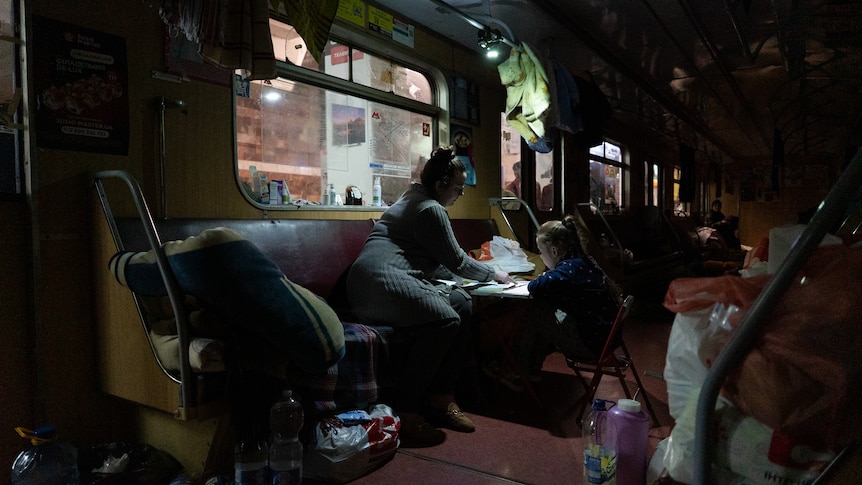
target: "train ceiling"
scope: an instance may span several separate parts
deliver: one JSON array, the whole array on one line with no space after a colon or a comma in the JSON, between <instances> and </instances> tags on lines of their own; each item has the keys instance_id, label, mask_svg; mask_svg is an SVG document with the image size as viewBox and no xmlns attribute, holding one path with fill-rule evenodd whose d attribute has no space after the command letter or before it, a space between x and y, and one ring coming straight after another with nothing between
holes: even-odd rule
<instances>
[{"instance_id":1,"label":"train ceiling","mask_svg":"<svg viewBox=\"0 0 862 485\"><path fill-rule=\"evenodd\" d=\"M773 158L776 144L785 158L844 159L849 150L860 145L862 102L862 2L853 0L382 0L376 2L393 12L472 49L480 50L473 20L500 31L504 38L529 44L540 56L561 61L572 71L588 72L608 97L615 111L613 118L624 126L646 126L673 141L687 143L716 163L755 162Z\"/></svg>"}]
</instances>

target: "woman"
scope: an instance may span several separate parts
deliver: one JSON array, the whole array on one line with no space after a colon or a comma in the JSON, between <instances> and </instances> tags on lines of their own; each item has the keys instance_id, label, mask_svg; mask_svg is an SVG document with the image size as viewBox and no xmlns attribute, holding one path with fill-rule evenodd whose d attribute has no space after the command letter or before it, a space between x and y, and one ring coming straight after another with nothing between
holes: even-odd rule
<instances>
[{"instance_id":1,"label":"woman","mask_svg":"<svg viewBox=\"0 0 862 485\"><path fill-rule=\"evenodd\" d=\"M463 289L438 283L437 279L452 279L454 275L480 281L514 282L508 274L469 257L456 240L445 207L453 204L462 195L467 173L464 164L455 157L451 146L435 149L421 173L421 184L415 184L394 204L386 210L376 224L348 275L348 294L352 311L362 322L395 327L397 346L406 345L404 362L398 362L398 395L393 403L402 420L400 434L404 446L432 446L442 442L446 435L425 421L425 415L454 430L469 432L476 429L470 419L462 413L454 398L454 388L468 343L468 322L472 309L470 298Z\"/></svg>"},{"instance_id":2,"label":"woman","mask_svg":"<svg viewBox=\"0 0 862 485\"><path fill-rule=\"evenodd\" d=\"M526 371L530 380L538 380L544 360L549 353L559 351L572 358L593 359L598 357L607 339L620 304L621 291L586 251L585 231L572 215L560 221L548 221L541 226L537 233L536 240L542 261L547 267L546 271L528 283L528 290L533 299L533 306L519 326L513 351L518 369L500 369L492 362L484 367L487 372L513 390L522 391L519 371Z\"/></svg>"}]
</instances>

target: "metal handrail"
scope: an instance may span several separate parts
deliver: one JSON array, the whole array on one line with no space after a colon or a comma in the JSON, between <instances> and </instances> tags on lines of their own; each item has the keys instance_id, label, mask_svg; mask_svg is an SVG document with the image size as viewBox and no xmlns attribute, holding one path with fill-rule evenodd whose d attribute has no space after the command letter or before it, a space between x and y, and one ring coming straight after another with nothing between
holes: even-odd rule
<instances>
[{"instance_id":1,"label":"metal handrail","mask_svg":"<svg viewBox=\"0 0 862 485\"><path fill-rule=\"evenodd\" d=\"M493 198L489 198L489 206L497 205L499 208L501 216L504 220L510 233L513 234L523 248L526 243L520 240L516 231L515 231L503 205L504 202L512 202L520 204L519 209L522 207L526 209L529 217L534 226L535 230L538 231L540 225L536 217L528 203L521 198L510 196L502 196L504 197Z\"/></svg>"},{"instance_id":2,"label":"metal handrail","mask_svg":"<svg viewBox=\"0 0 862 485\"><path fill-rule=\"evenodd\" d=\"M620 275L625 275L625 252L623 246L607 220L604 216L600 209L591 202L580 202L575 205L579 207L586 207L590 209L591 213L598 215L603 224L607 229L608 233L612 239L612 243L618 250L620 262L619 260Z\"/></svg>"},{"instance_id":3,"label":"metal handrail","mask_svg":"<svg viewBox=\"0 0 862 485\"><path fill-rule=\"evenodd\" d=\"M694 476L698 485L711 484L711 465L715 457L715 438L712 423L717 397L728 375L749 353L763 326L765 319L791 285L812 253L816 250L829 228L840 222L851 199L862 184L862 149L852 159L832 189L820 205L806 228L792 247L782 265L765 286L741 321L739 326L718 357L706 377L697 404L695 427Z\"/></svg>"},{"instance_id":4,"label":"metal handrail","mask_svg":"<svg viewBox=\"0 0 862 485\"><path fill-rule=\"evenodd\" d=\"M193 376L189 356L189 326L188 317L182 304L184 300L175 276L168 262L164 249L158 236L152 216L138 183L128 172L120 170L97 171L92 177L115 244L119 252L125 249L101 180L108 178L117 178L125 182L130 191L150 247L156 257L156 261L171 304L176 323L177 334L179 341L180 375L179 379L165 368L156 355L156 359L163 372L180 385L180 406L183 411L195 406L192 388ZM143 323L145 319L136 295L133 294ZM155 356L155 351L147 330L147 337Z\"/></svg>"}]
</instances>

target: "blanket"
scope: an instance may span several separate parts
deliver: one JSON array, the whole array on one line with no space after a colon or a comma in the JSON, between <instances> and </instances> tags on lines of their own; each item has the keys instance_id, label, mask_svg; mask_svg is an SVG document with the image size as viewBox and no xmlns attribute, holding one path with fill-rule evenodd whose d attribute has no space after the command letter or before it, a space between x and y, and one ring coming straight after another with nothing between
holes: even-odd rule
<instances>
[{"instance_id":1,"label":"blanket","mask_svg":"<svg viewBox=\"0 0 862 485\"><path fill-rule=\"evenodd\" d=\"M181 291L196 298L201 306L218 314L247 352L259 352L284 359L304 372L318 375L341 360L345 352L344 331L338 315L324 300L307 289L295 284L282 274L278 266L264 255L249 241L228 228L213 228L186 239L164 243L164 251ZM119 283L142 296L162 296L167 294L154 251L133 252L121 251L110 259L109 268Z\"/></svg>"}]
</instances>

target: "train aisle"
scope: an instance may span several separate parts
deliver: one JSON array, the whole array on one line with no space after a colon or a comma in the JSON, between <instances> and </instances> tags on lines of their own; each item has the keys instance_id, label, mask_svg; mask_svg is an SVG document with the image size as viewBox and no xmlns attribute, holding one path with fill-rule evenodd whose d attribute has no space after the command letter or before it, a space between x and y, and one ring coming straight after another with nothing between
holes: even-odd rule
<instances>
[{"instance_id":1,"label":"train aisle","mask_svg":"<svg viewBox=\"0 0 862 485\"><path fill-rule=\"evenodd\" d=\"M515 393L480 374L479 381L485 405L463 405L478 429L470 435L446 430L447 440L439 446L420 449L399 449L392 460L379 469L352 482L357 485L388 483L486 485L506 483L551 485L582 483L583 441L573 407L585 392L561 354L553 354L545 360L541 382L535 384L536 392L546 407L542 411L526 392ZM671 422L667 404L667 386L661 377L673 317L646 319L632 315L626 322L625 339L661 425L650 430L650 450L669 434ZM614 400L625 397L617 379L605 376L597 392L597 397ZM637 387L631 374L627 373L626 380L631 390Z\"/></svg>"}]
</instances>

